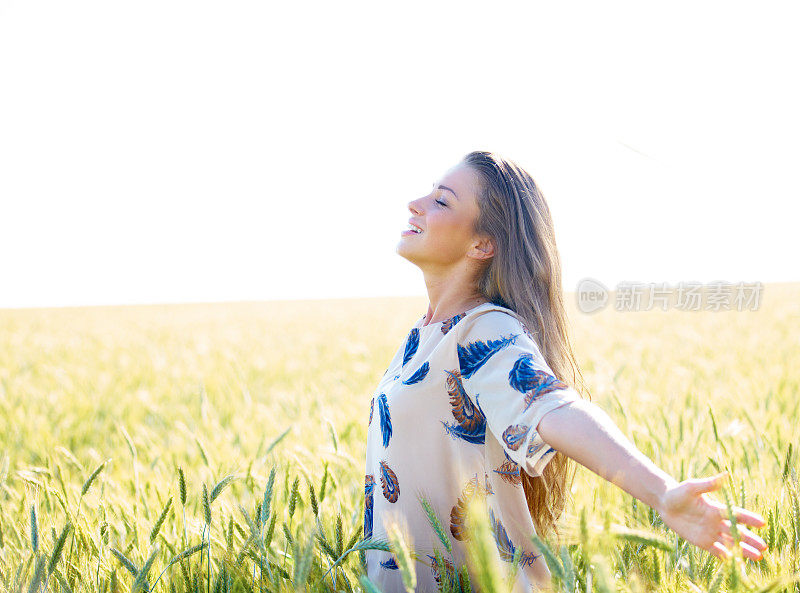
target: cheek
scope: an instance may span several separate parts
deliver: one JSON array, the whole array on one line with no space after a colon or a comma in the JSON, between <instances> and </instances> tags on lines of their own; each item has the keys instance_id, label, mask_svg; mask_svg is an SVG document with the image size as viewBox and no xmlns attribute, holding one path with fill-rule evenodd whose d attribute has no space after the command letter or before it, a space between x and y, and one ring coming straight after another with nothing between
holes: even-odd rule
<instances>
[{"instance_id":1,"label":"cheek","mask_svg":"<svg viewBox=\"0 0 800 593\"><path fill-rule=\"evenodd\" d=\"M444 248L459 249L468 241L469 237L465 224L459 219L447 218L443 217L429 223L430 239L438 245Z\"/></svg>"}]
</instances>

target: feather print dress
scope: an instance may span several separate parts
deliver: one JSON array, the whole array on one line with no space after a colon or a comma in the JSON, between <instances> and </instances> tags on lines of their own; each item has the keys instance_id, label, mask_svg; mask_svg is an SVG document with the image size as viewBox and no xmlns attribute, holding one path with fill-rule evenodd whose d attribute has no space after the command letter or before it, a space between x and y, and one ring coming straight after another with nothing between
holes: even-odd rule
<instances>
[{"instance_id":1,"label":"feather print dress","mask_svg":"<svg viewBox=\"0 0 800 593\"><path fill-rule=\"evenodd\" d=\"M535 531L525 500L521 471L537 477L556 453L540 437L535 427L546 413L581 398L574 389L556 378L519 317L510 309L491 303L484 303L444 321L424 325L425 314L412 327L385 372L369 404L365 475L364 534L386 540L388 525L397 522L420 558L416 565L418 592L437 592L442 570L450 571L466 562L466 510L471 499L479 495L486 505L499 558L509 567L518 548L522 553L514 591L536 591L535 582L549 579L544 559L536 551L529 536ZM368 577L385 593L404 591L396 559L386 552L370 550L366 552ZM441 523L454 551L450 555L434 532L419 498L426 497ZM434 550L441 551L444 566L439 567Z\"/></svg>"}]
</instances>

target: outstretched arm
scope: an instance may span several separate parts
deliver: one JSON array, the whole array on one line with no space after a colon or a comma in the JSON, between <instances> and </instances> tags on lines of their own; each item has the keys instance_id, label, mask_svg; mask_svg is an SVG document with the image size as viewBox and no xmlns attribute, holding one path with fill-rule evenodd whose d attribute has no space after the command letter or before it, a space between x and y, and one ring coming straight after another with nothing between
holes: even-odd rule
<instances>
[{"instance_id":1,"label":"outstretched arm","mask_svg":"<svg viewBox=\"0 0 800 593\"><path fill-rule=\"evenodd\" d=\"M574 460L658 511L665 523L683 538L718 557L728 556L733 539L725 505L702 495L719 487L726 473L709 478L684 480L680 483L659 468L628 439L601 408L588 400L580 400L547 412L536 426L541 438L553 448ZM767 545L761 538L746 528L744 524L760 527L766 523L760 515L738 507L732 507L737 523L743 556L758 561Z\"/></svg>"}]
</instances>

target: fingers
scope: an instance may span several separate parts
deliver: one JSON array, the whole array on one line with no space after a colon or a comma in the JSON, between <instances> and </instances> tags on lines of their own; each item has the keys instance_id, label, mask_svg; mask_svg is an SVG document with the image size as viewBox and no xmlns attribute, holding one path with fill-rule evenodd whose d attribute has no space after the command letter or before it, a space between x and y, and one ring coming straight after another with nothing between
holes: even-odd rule
<instances>
[{"instance_id":1,"label":"fingers","mask_svg":"<svg viewBox=\"0 0 800 593\"><path fill-rule=\"evenodd\" d=\"M732 555L726 546L719 542L714 542L710 551L716 557L723 560L728 558Z\"/></svg>"},{"instance_id":2,"label":"fingers","mask_svg":"<svg viewBox=\"0 0 800 593\"><path fill-rule=\"evenodd\" d=\"M766 523L761 515L747 510L740 507L732 507L733 514L737 521L737 524L744 524L756 527L762 527L766 525ZM723 505L714 504L715 507L719 508L722 517L727 520L728 515L726 507Z\"/></svg>"},{"instance_id":3,"label":"fingers","mask_svg":"<svg viewBox=\"0 0 800 593\"><path fill-rule=\"evenodd\" d=\"M734 515L738 523L743 523L757 527L761 527L767 524L766 522L760 514L738 507L733 507Z\"/></svg>"},{"instance_id":4,"label":"fingers","mask_svg":"<svg viewBox=\"0 0 800 593\"><path fill-rule=\"evenodd\" d=\"M742 525L737 525L737 529L739 533L740 540L750 546L755 550L762 551L766 549L767 545L763 539ZM731 523L729 520L723 520L724 529L721 533L722 536L733 541Z\"/></svg>"},{"instance_id":5,"label":"fingers","mask_svg":"<svg viewBox=\"0 0 800 593\"><path fill-rule=\"evenodd\" d=\"M709 552L716 557L722 560L729 558L733 555L732 549L734 544L732 537L723 535L721 539L725 541L717 541L713 543ZM739 547L741 549L743 557L747 558L754 561L758 561L762 559L763 555L761 551L744 542L740 542Z\"/></svg>"},{"instance_id":6,"label":"fingers","mask_svg":"<svg viewBox=\"0 0 800 593\"><path fill-rule=\"evenodd\" d=\"M726 547L732 547L735 541L734 539L730 534L726 533L720 533L719 535L722 542Z\"/></svg>"},{"instance_id":7,"label":"fingers","mask_svg":"<svg viewBox=\"0 0 800 593\"><path fill-rule=\"evenodd\" d=\"M761 551L746 543L742 542L740 544L744 556L752 560L757 561L762 559L763 555Z\"/></svg>"},{"instance_id":8,"label":"fingers","mask_svg":"<svg viewBox=\"0 0 800 593\"><path fill-rule=\"evenodd\" d=\"M740 539L739 546L744 557L756 561L763 559L763 552L767 547L763 541L743 527L740 530ZM723 559L731 555L731 551L735 546L735 540L733 536L728 533L719 533L719 540L712 545L710 552L719 558ZM721 548L725 548L728 552L728 555L720 556Z\"/></svg>"}]
</instances>

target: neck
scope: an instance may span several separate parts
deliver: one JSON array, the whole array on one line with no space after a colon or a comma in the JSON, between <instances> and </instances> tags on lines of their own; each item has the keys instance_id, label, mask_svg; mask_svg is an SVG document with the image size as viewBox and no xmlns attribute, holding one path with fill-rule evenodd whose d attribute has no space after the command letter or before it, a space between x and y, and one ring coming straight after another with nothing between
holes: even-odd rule
<instances>
[{"instance_id":1,"label":"neck","mask_svg":"<svg viewBox=\"0 0 800 593\"><path fill-rule=\"evenodd\" d=\"M429 300L429 306L423 325L443 321L488 301L477 289L471 277L466 274L438 274L433 272L423 271Z\"/></svg>"}]
</instances>

